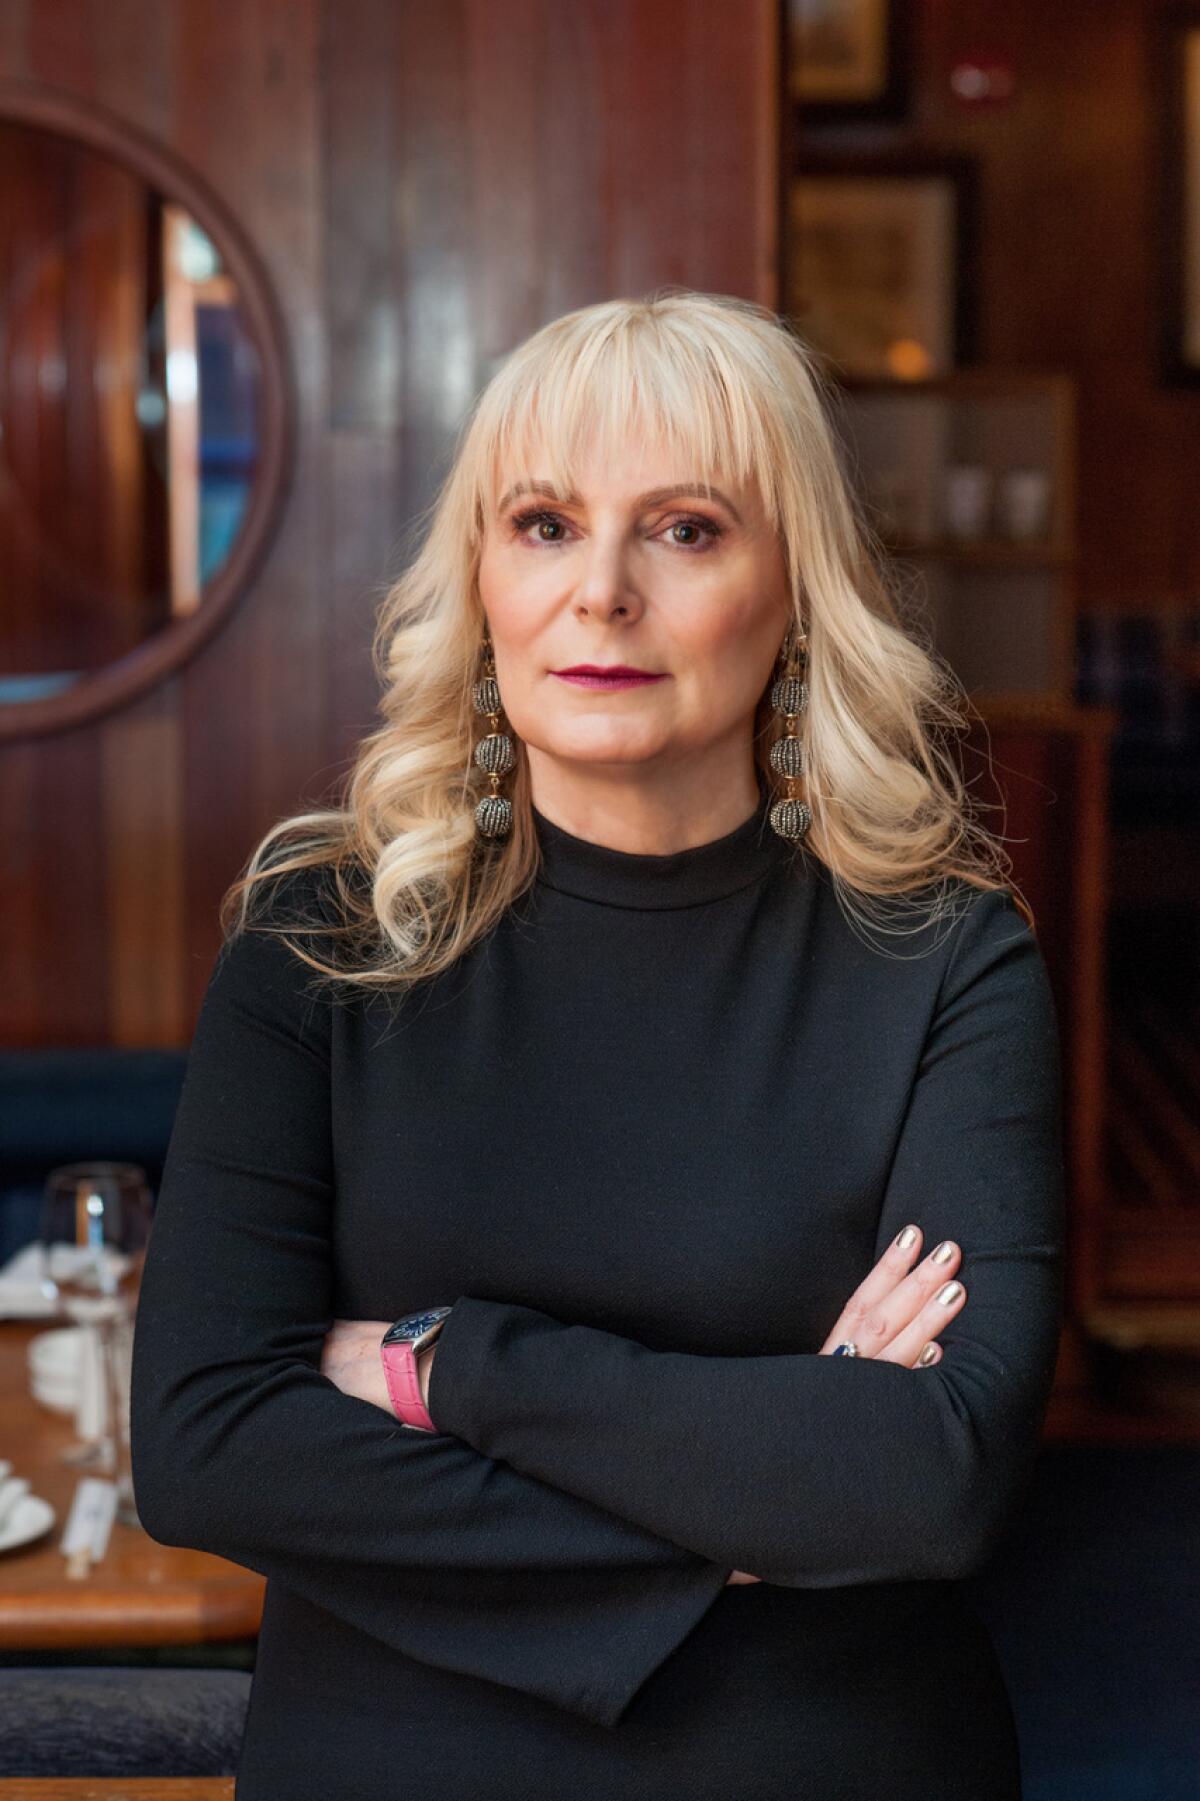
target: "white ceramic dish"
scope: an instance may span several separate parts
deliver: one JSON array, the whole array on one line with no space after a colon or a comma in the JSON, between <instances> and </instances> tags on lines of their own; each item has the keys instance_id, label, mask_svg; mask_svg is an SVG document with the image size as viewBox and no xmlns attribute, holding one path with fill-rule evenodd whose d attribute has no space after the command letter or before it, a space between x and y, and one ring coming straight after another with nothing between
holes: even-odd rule
<instances>
[{"instance_id":1,"label":"white ceramic dish","mask_svg":"<svg viewBox=\"0 0 1200 1801\"><path fill-rule=\"evenodd\" d=\"M40 1333L30 1340L27 1350L27 1360L30 1388L34 1399L40 1404L56 1412L73 1414L78 1404L81 1375L80 1363L83 1337L80 1327L70 1326Z\"/></svg>"},{"instance_id":2,"label":"white ceramic dish","mask_svg":"<svg viewBox=\"0 0 1200 1801\"><path fill-rule=\"evenodd\" d=\"M82 1347L83 1330L76 1325L38 1333L28 1342L27 1357L30 1368L40 1374L77 1374Z\"/></svg>"},{"instance_id":3,"label":"white ceramic dish","mask_svg":"<svg viewBox=\"0 0 1200 1801\"><path fill-rule=\"evenodd\" d=\"M78 1406L79 1398L79 1384L73 1380L44 1380L35 1377L31 1383L31 1393L37 1403L55 1412L74 1415Z\"/></svg>"},{"instance_id":4,"label":"white ceramic dish","mask_svg":"<svg viewBox=\"0 0 1200 1801\"><path fill-rule=\"evenodd\" d=\"M28 1494L16 1505L6 1525L0 1529L0 1552L16 1549L33 1542L44 1535L55 1524L56 1514L52 1506L39 1496Z\"/></svg>"}]
</instances>

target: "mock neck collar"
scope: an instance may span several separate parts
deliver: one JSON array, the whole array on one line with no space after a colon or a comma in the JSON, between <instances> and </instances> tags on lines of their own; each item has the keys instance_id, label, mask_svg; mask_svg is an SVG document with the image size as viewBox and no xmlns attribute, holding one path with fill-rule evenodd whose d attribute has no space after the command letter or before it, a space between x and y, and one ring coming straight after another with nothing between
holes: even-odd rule
<instances>
[{"instance_id":1,"label":"mock neck collar","mask_svg":"<svg viewBox=\"0 0 1200 1801\"><path fill-rule=\"evenodd\" d=\"M542 858L538 879L543 885L564 893L613 906L635 909L679 908L717 900L758 882L789 859L793 848L770 826L769 813L772 797L759 780L759 801L753 813L733 830L715 840L667 854L628 853L571 834L531 807Z\"/></svg>"}]
</instances>

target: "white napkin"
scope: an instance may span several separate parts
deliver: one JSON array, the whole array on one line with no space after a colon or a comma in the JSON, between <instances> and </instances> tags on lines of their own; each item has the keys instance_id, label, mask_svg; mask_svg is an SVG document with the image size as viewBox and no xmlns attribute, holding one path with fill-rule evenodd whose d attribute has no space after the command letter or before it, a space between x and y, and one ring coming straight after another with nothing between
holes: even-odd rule
<instances>
[{"instance_id":1,"label":"white napkin","mask_svg":"<svg viewBox=\"0 0 1200 1801\"><path fill-rule=\"evenodd\" d=\"M77 1573L85 1573L88 1563L101 1560L107 1549L117 1510L118 1492L116 1484L99 1478L84 1478L78 1485L69 1516L60 1543L61 1552L72 1560L82 1557L82 1566Z\"/></svg>"},{"instance_id":2,"label":"white napkin","mask_svg":"<svg viewBox=\"0 0 1200 1801\"><path fill-rule=\"evenodd\" d=\"M0 1271L0 1318L29 1318L52 1317L57 1311L56 1305L42 1294L40 1287L42 1252L40 1244L35 1241L19 1250Z\"/></svg>"},{"instance_id":3,"label":"white napkin","mask_svg":"<svg viewBox=\"0 0 1200 1801\"><path fill-rule=\"evenodd\" d=\"M107 1408L103 1364L99 1335L94 1326L83 1326L78 1368L79 1376L76 1405L75 1428L77 1436L84 1441L96 1441L104 1437L107 1427Z\"/></svg>"},{"instance_id":4,"label":"white napkin","mask_svg":"<svg viewBox=\"0 0 1200 1801\"><path fill-rule=\"evenodd\" d=\"M19 1250L0 1271L0 1318L39 1318L56 1316L59 1311L57 1304L41 1292L42 1246L36 1239ZM91 1248L62 1243L52 1246L51 1272L55 1277L65 1279L82 1264L89 1262L94 1254ZM111 1249L108 1253L119 1276L128 1265L130 1259Z\"/></svg>"}]
</instances>

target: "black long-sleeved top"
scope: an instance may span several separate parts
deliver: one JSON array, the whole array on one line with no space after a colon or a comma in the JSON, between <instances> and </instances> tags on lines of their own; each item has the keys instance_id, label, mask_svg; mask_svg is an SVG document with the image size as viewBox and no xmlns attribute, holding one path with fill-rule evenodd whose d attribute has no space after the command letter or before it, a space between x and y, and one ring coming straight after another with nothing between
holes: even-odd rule
<instances>
[{"instance_id":1,"label":"black long-sleeved top","mask_svg":"<svg viewBox=\"0 0 1200 1801\"><path fill-rule=\"evenodd\" d=\"M456 1797L890 1797L897 1801L1006 1801L1019 1793L1011 1715L989 1642L956 1585L995 1548L1029 1477L1051 1382L1062 1306L1063 1172L1056 1015L1039 947L1007 894L955 886L956 914L906 935L866 934L845 919L824 866L770 831L765 804L717 841L667 856L630 855L575 837L535 813L544 864L535 886L454 967L403 996L326 1000L285 944L253 930L222 948L202 1007L165 1170L138 1312L132 1402L137 1505L152 1536L225 1554L269 1577L238 1798L383 1795L402 1775ZM852 1291L907 1222L960 1243L967 1304L940 1335L945 1357L930 1370L815 1354ZM428 1396L437 1435L411 1433L320 1375L321 1342L333 1317L381 1319L448 1302ZM284 883L275 923L323 904L319 876ZM727 1588L734 1567L764 1579Z\"/></svg>"}]
</instances>

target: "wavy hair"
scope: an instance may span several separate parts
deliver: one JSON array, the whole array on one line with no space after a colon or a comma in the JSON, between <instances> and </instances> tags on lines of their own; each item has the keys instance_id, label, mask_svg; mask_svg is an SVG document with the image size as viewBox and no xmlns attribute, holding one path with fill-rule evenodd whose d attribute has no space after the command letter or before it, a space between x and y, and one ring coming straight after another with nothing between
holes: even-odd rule
<instances>
[{"instance_id":1,"label":"wavy hair","mask_svg":"<svg viewBox=\"0 0 1200 1801\"><path fill-rule=\"evenodd\" d=\"M590 449L617 460L630 433L651 433L704 480L754 483L781 546L796 623L808 634L804 795L813 813L803 852L824 866L847 917L894 936L905 913L923 925L948 915L961 888L1008 888L1031 929L1034 915L1009 878L1012 860L976 817L949 740L974 714L964 690L921 629L905 623L901 586L851 489L835 431L837 396L816 357L782 317L755 302L673 287L580 308L546 324L510 354L479 395L460 429L448 472L419 527L419 549L378 608L372 647L383 723L361 741L337 804L283 818L266 833L221 901L221 924L230 937L250 926L287 935L292 950L330 983L396 991L444 970L494 927L537 874L539 855L526 758L519 740L512 780L513 828L505 840L481 841L473 816L488 779L473 761L478 724L472 700L485 624L477 580L484 527L504 479L528 472L524 459L536 447L539 473L571 490L579 457ZM304 870L323 872L320 914L262 926L256 896ZM768 681L754 721L753 755L765 782L775 782L768 756L780 722L770 707Z\"/></svg>"}]
</instances>

